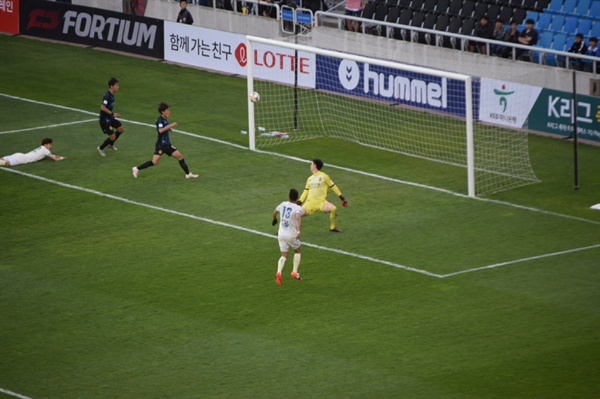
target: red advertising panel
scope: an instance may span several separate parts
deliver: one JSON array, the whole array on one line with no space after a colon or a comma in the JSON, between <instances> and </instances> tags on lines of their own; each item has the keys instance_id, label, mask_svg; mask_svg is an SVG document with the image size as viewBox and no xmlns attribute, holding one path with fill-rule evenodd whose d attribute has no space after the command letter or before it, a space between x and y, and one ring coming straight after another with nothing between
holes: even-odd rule
<instances>
[{"instance_id":1,"label":"red advertising panel","mask_svg":"<svg viewBox=\"0 0 600 399\"><path fill-rule=\"evenodd\" d=\"M0 32L7 33L15 34L19 34L19 0L0 0Z\"/></svg>"}]
</instances>

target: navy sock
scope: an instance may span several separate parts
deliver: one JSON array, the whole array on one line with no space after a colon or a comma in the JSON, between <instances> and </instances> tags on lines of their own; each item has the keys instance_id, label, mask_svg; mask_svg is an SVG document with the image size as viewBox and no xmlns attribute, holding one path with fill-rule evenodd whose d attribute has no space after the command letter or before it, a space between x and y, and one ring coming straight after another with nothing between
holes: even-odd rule
<instances>
[{"instance_id":1,"label":"navy sock","mask_svg":"<svg viewBox=\"0 0 600 399\"><path fill-rule=\"evenodd\" d=\"M190 173L189 169L184 159L183 159L179 161L179 163L181 167L184 171L186 174L186 175Z\"/></svg>"},{"instance_id":2,"label":"navy sock","mask_svg":"<svg viewBox=\"0 0 600 399\"><path fill-rule=\"evenodd\" d=\"M107 138L100 147L101 150L105 150L103 149L107 147L107 146L112 144L113 142L113 141L109 139L111 138Z\"/></svg>"},{"instance_id":3,"label":"navy sock","mask_svg":"<svg viewBox=\"0 0 600 399\"><path fill-rule=\"evenodd\" d=\"M154 165L152 161L148 161L143 164L137 167L140 170L150 167Z\"/></svg>"}]
</instances>

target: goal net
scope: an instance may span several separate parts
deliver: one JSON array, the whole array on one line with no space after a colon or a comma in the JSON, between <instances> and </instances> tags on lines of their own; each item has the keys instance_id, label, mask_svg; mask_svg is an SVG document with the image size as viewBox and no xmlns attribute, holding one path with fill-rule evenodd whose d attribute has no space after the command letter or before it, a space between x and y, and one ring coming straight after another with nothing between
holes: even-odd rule
<instances>
[{"instance_id":1,"label":"goal net","mask_svg":"<svg viewBox=\"0 0 600 399\"><path fill-rule=\"evenodd\" d=\"M469 76L413 66L390 61L296 44L249 36L247 46L253 62L248 63L248 91L260 93L260 101L256 103L249 101L249 147L263 149L296 141L328 136L375 148L465 168L469 196L480 196L532 183L537 181L529 161L527 133L477 122L478 84Z\"/></svg>"}]
</instances>

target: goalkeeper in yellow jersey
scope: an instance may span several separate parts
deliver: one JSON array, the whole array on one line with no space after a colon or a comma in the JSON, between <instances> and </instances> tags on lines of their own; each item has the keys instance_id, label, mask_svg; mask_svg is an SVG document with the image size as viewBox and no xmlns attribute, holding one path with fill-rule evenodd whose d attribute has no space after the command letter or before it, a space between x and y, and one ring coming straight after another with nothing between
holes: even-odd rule
<instances>
[{"instance_id":1,"label":"goalkeeper in yellow jersey","mask_svg":"<svg viewBox=\"0 0 600 399\"><path fill-rule=\"evenodd\" d=\"M314 159L310 166L312 174L307 180L304 192L301 196L300 200L303 210L302 216L308 216L318 212L330 213L330 231L335 232L342 232L336 225L337 207L331 203L327 201L327 192L330 187L340 198L344 207L348 207L348 203L339 189L326 173L321 172L323 165L323 161L319 159Z\"/></svg>"}]
</instances>

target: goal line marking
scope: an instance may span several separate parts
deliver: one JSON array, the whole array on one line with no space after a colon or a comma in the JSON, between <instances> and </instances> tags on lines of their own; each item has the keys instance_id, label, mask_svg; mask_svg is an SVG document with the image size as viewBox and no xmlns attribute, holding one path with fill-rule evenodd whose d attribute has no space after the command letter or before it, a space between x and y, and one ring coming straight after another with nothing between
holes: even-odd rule
<instances>
[{"instance_id":1,"label":"goal line marking","mask_svg":"<svg viewBox=\"0 0 600 399\"><path fill-rule=\"evenodd\" d=\"M591 249L600 248L600 244L593 245L557 252L524 258L519 259L475 268L460 271L446 274L440 276L441 278L445 278L468 273L489 269L512 265L517 263L528 262L526 261L536 260L567 254Z\"/></svg>"},{"instance_id":2,"label":"goal line marking","mask_svg":"<svg viewBox=\"0 0 600 399\"><path fill-rule=\"evenodd\" d=\"M6 389L0 388L0 392L1 392L7 395L15 397L21 399L32 399L32 398L22 395L12 391Z\"/></svg>"},{"instance_id":3,"label":"goal line marking","mask_svg":"<svg viewBox=\"0 0 600 399\"><path fill-rule=\"evenodd\" d=\"M460 193L440 188L393 178L331 164L328 164L328 167L396 183L440 192L458 197L493 203L506 206L530 211L584 222L593 224L600 225L600 221L596 221L574 216L511 203L503 201L478 197L472 198L465 194ZM17 100L78 112L90 115L97 115L92 112L60 105L38 101L0 93L0 96ZM249 150L248 147L209 137L174 129L174 133L190 136L245 150ZM292 156L260 150L255 150L255 152L267 155L276 156L304 163L310 162L304 159ZM134 124L142 126L154 127L154 125L120 118L122 120Z\"/></svg>"},{"instance_id":4,"label":"goal line marking","mask_svg":"<svg viewBox=\"0 0 600 399\"><path fill-rule=\"evenodd\" d=\"M343 255L389 266L437 278L445 278L457 275L506 266L518 263L576 252L589 249L599 248L600 244L579 248L509 261L460 271L446 274L440 274L368 256L315 244L303 241L302 245L308 247ZM8 168L0 168L3 170L63 187L68 188L135 205L158 211L172 214L204 222L245 232L277 240L277 236L252 229L203 217L156 206L133 200L70 184Z\"/></svg>"}]
</instances>

